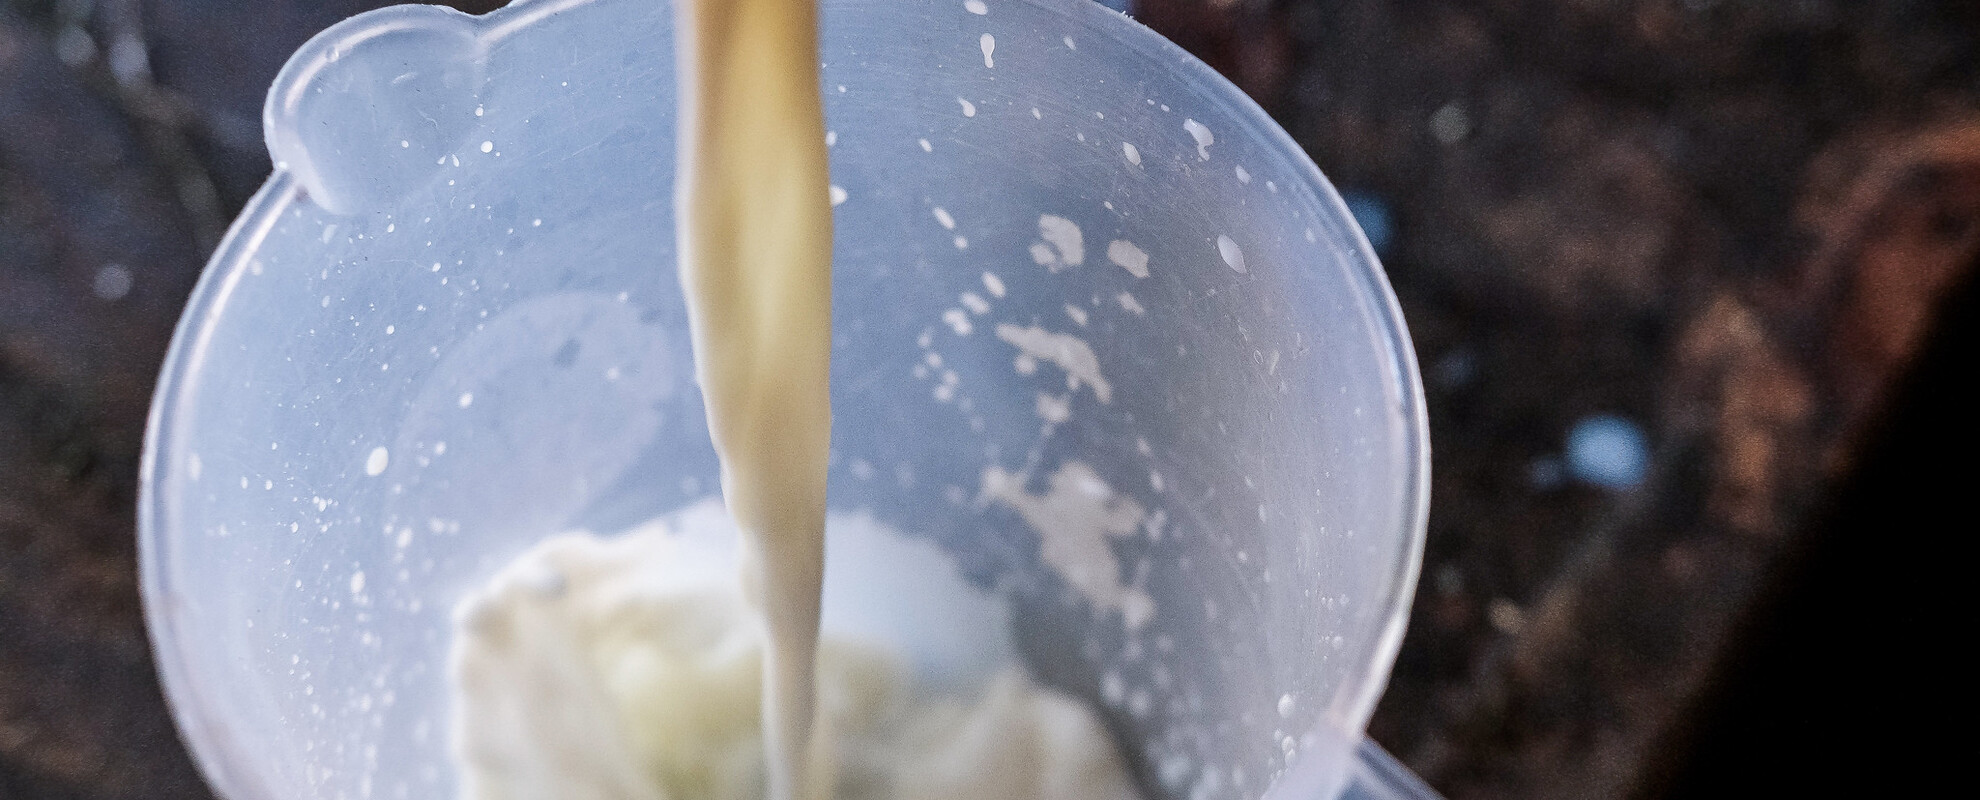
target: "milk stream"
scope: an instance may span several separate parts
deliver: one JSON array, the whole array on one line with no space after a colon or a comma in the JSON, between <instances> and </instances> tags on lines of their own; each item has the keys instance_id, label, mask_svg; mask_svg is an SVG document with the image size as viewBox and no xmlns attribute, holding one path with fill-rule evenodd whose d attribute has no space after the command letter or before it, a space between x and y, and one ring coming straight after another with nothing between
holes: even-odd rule
<instances>
[{"instance_id":1,"label":"milk stream","mask_svg":"<svg viewBox=\"0 0 1980 800\"><path fill-rule=\"evenodd\" d=\"M687 299L696 365L713 441L720 458L724 500L743 533L742 580L764 628L763 727L770 800L821 800L830 794L832 761L815 729L815 673L823 564L827 454L830 430L829 385L832 227L817 44L817 7L814 0L687 0L678 4L680 113L677 195L679 271Z\"/></svg>"}]
</instances>

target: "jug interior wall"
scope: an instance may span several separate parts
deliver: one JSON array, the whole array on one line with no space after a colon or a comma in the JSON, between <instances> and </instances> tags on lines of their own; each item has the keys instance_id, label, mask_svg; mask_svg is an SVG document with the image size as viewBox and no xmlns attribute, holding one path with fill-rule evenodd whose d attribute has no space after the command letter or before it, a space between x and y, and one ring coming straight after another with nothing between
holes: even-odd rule
<instances>
[{"instance_id":1,"label":"jug interior wall","mask_svg":"<svg viewBox=\"0 0 1980 800\"><path fill-rule=\"evenodd\" d=\"M1421 421L1407 345L1368 246L1309 161L1228 83L1131 22L1070 2L1009 2L976 16L957 4L826 0L823 59L836 207L832 503L941 544L972 580L1009 598L1033 673L1096 702L1145 784L1166 797L1254 797L1308 750L1349 746L1380 688L1420 535ZM306 84L276 86L271 141L295 162L269 182L210 266L179 334L155 411L145 497L146 586L167 683L196 748L236 798L450 796L445 657L454 602L531 543L560 530L616 531L718 493L674 269L671 8L641 0L535 1L481 18L393 8L343 24L304 48Z\"/></svg>"}]
</instances>

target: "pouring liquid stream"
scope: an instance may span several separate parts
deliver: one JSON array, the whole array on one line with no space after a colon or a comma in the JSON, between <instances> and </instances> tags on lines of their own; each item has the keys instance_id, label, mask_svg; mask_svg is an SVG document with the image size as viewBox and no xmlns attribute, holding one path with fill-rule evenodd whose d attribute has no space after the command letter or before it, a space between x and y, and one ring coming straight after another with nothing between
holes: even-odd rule
<instances>
[{"instance_id":1,"label":"pouring liquid stream","mask_svg":"<svg viewBox=\"0 0 1980 800\"><path fill-rule=\"evenodd\" d=\"M681 98L676 199L680 274L688 306L696 368L721 469L724 501L742 532L742 582L764 628L762 725L771 800L825 800L833 783L831 753L819 727L814 685L823 573L827 457L831 417L829 391L832 225L819 72L816 0L687 0L677 4Z\"/></svg>"}]
</instances>

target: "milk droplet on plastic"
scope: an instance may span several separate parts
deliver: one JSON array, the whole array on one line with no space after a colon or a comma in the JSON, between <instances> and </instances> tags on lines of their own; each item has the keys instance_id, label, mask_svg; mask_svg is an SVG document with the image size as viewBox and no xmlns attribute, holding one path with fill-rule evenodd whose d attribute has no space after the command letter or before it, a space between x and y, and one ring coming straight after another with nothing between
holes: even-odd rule
<instances>
[{"instance_id":1,"label":"milk droplet on plastic","mask_svg":"<svg viewBox=\"0 0 1980 800\"><path fill-rule=\"evenodd\" d=\"M368 476L376 476L381 474L389 464L389 452L387 448L380 446L371 450L365 462L365 471Z\"/></svg>"},{"instance_id":2,"label":"milk droplet on plastic","mask_svg":"<svg viewBox=\"0 0 1980 800\"><path fill-rule=\"evenodd\" d=\"M1243 253L1238 244L1227 235L1219 234L1216 243L1220 255L1226 264L1233 270L1239 273L1248 273Z\"/></svg>"},{"instance_id":3,"label":"milk droplet on plastic","mask_svg":"<svg viewBox=\"0 0 1980 800\"><path fill-rule=\"evenodd\" d=\"M1185 130L1189 133L1196 143L1199 159L1206 161L1210 159L1208 147L1215 143L1215 136L1207 127L1193 119L1185 119L1184 124Z\"/></svg>"},{"instance_id":4,"label":"milk droplet on plastic","mask_svg":"<svg viewBox=\"0 0 1980 800\"><path fill-rule=\"evenodd\" d=\"M1146 253L1137 246L1125 240L1114 240L1108 246L1107 255L1109 260L1138 279L1147 278L1149 274L1148 267L1149 259Z\"/></svg>"}]
</instances>

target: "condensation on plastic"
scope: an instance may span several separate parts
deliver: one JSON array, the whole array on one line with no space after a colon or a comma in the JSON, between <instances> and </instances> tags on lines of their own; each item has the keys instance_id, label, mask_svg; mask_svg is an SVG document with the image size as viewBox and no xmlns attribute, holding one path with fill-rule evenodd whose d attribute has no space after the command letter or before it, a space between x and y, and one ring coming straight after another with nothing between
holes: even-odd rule
<instances>
[{"instance_id":1,"label":"condensation on plastic","mask_svg":"<svg viewBox=\"0 0 1980 800\"><path fill-rule=\"evenodd\" d=\"M1332 797L1347 779L1400 638L1421 552L1428 458L1421 394L1408 337L1377 261L1332 188L1288 137L1239 91L1182 51L1124 17L1076 0L825 0L822 60L836 205L833 508L863 511L942 546L973 580L1010 598L1026 659L1040 679L1094 699L1147 787L1164 798ZM205 273L174 341L151 419L141 504L143 586L163 679L188 740L219 791L232 799L451 797L444 659L453 603L497 567L554 530L615 530L714 494L718 479L692 374L673 251L674 62L670 6L653 0L527 0L481 18L412 5L368 13L322 32L295 55L270 92L265 129L278 170L239 219ZM1154 619L1133 631L1041 562L1039 533L982 488L990 469L1022 476L1032 494L1065 475L1141 514L1138 527L1108 541L1122 581L1154 598ZM1054 363L1073 339L1090 346L1101 384ZM1014 341L1057 342L1027 357Z\"/></svg>"}]
</instances>

